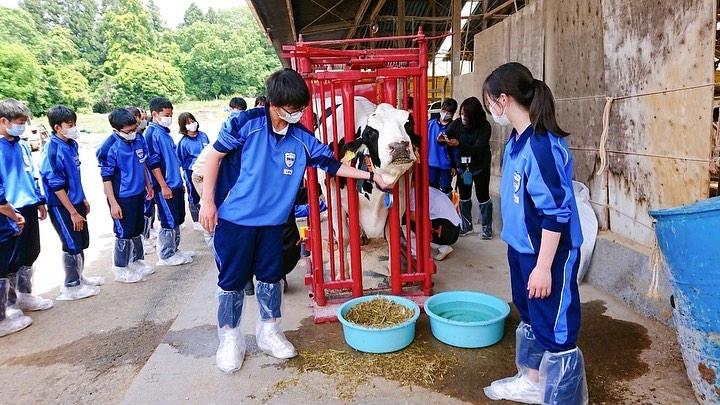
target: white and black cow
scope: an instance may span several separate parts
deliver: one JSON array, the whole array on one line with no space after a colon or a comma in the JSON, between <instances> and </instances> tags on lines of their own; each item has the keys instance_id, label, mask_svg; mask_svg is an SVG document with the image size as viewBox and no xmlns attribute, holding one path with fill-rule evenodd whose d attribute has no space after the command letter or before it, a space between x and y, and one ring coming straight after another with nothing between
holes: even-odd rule
<instances>
[{"instance_id":1,"label":"white and black cow","mask_svg":"<svg viewBox=\"0 0 720 405\"><path fill-rule=\"evenodd\" d=\"M342 138L339 143L341 150L341 158L347 163L357 166L363 166L365 155L371 159L375 175L381 175L387 184L397 183L401 190L404 190L405 175L412 167L417 159L413 142L414 134L408 132L409 113L387 104L376 105L363 97L355 97L354 103L355 117L354 130L358 136L355 141L346 145ZM362 232L367 238L382 238L385 234L388 216L388 210L385 205L385 193L368 182L359 182L359 220ZM331 181L330 191L326 189L324 172L319 171L319 179L324 196L331 193L332 209L343 223L343 235L346 259L349 255L348 200L346 190L341 191L342 210L338 208L335 182ZM332 117L324 113L328 135L328 143L336 141L332 129ZM338 132L343 130L343 106L339 105L336 110ZM406 202L404 198L392 203L399 205L400 213L404 212ZM340 188L346 188L344 178ZM320 139L320 130L316 134ZM334 224L336 232L338 227Z\"/></svg>"}]
</instances>

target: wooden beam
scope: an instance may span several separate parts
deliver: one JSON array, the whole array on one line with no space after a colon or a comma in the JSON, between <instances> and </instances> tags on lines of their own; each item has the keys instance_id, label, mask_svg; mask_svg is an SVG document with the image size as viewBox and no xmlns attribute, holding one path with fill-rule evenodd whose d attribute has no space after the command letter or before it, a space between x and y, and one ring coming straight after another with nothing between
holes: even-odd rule
<instances>
[{"instance_id":1,"label":"wooden beam","mask_svg":"<svg viewBox=\"0 0 720 405\"><path fill-rule=\"evenodd\" d=\"M452 30L453 34L451 52L451 81L453 92L455 89L456 79L460 74L461 48L462 44L461 40L462 36L461 18L462 4L462 0L452 0L451 12L452 22Z\"/></svg>"},{"instance_id":2,"label":"wooden beam","mask_svg":"<svg viewBox=\"0 0 720 405\"><path fill-rule=\"evenodd\" d=\"M353 26L350 22L340 21L331 23L315 25L310 26L304 29L299 33L309 35L331 32L341 31L349 29Z\"/></svg>"},{"instance_id":3,"label":"wooden beam","mask_svg":"<svg viewBox=\"0 0 720 405\"><path fill-rule=\"evenodd\" d=\"M489 18L495 14L501 11L505 8L509 6L514 4L514 0L509 0L504 3L490 11L484 14L485 18Z\"/></svg>"},{"instance_id":4,"label":"wooden beam","mask_svg":"<svg viewBox=\"0 0 720 405\"><path fill-rule=\"evenodd\" d=\"M353 38L356 32L358 27L364 19L366 13L369 6L370 0L363 0L359 7L355 17L353 26L350 29L346 37L348 39Z\"/></svg>"},{"instance_id":5,"label":"wooden beam","mask_svg":"<svg viewBox=\"0 0 720 405\"><path fill-rule=\"evenodd\" d=\"M293 41L297 41L298 40L298 36L296 30L294 16L292 2L291 0L286 0L286 6L288 11L288 15Z\"/></svg>"},{"instance_id":6,"label":"wooden beam","mask_svg":"<svg viewBox=\"0 0 720 405\"><path fill-rule=\"evenodd\" d=\"M405 36L405 22L406 24L405 13L406 10L405 5L405 0L397 0L397 9L398 7L397 14L398 12L397 21L397 36ZM398 47L402 48L406 45L404 40L398 40Z\"/></svg>"},{"instance_id":7,"label":"wooden beam","mask_svg":"<svg viewBox=\"0 0 720 405\"><path fill-rule=\"evenodd\" d=\"M482 0L482 13L481 28L482 30L486 30L488 26L488 19L486 15L488 10L488 0Z\"/></svg>"},{"instance_id":8,"label":"wooden beam","mask_svg":"<svg viewBox=\"0 0 720 405\"><path fill-rule=\"evenodd\" d=\"M376 22L377 17L385 4L386 0L378 0L370 15L369 21L372 24Z\"/></svg>"}]
</instances>

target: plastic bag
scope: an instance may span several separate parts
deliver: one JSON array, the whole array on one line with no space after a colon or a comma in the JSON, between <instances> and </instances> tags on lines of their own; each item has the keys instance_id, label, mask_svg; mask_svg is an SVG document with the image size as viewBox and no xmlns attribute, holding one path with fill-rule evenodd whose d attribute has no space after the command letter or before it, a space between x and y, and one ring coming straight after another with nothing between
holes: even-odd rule
<instances>
[{"instance_id":1,"label":"plastic bag","mask_svg":"<svg viewBox=\"0 0 720 405\"><path fill-rule=\"evenodd\" d=\"M580 263L577 278L578 285L582 282L589 268L597 237L598 231L598 221L594 211L590 203L589 189L583 184L577 181L573 181L574 192L579 214L583 238L583 242L580 249Z\"/></svg>"}]
</instances>

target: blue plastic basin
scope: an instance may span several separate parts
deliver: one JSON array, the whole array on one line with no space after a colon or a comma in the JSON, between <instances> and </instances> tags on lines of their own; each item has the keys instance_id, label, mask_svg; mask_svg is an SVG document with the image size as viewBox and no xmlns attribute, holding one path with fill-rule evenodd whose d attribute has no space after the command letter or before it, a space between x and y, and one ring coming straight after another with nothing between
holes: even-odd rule
<instances>
[{"instance_id":1,"label":"blue plastic basin","mask_svg":"<svg viewBox=\"0 0 720 405\"><path fill-rule=\"evenodd\" d=\"M428 299L424 305L424 310L429 317L432 334L440 341L449 345L464 348L479 348L493 345L502 339L504 332L504 322L510 312L510 307L505 301L494 296L478 292L468 291L454 291L440 293Z\"/></svg>"},{"instance_id":2,"label":"blue plastic basin","mask_svg":"<svg viewBox=\"0 0 720 405\"><path fill-rule=\"evenodd\" d=\"M420 313L418 305L412 301L404 298L395 296L376 295L356 298L349 301L344 304L338 309L337 316L343 327L344 338L347 344L356 350L369 353L388 353L400 350L411 344L415 336L415 325ZM414 315L408 320L398 325L386 328L374 328L364 327L350 322L344 317L351 308L359 303L368 301L380 298L385 298L407 307L413 311Z\"/></svg>"}]
</instances>

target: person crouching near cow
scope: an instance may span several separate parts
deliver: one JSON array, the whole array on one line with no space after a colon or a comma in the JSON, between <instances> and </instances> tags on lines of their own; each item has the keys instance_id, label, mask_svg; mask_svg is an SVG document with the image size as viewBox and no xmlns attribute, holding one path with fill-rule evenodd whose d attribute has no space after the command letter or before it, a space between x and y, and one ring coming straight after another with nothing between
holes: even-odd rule
<instances>
[{"instance_id":1,"label":"person crouching near cow","mask_svg":"<svg viewBox=\"0 0 720 405\"><path fill-rule=\"evenodd\" d=\"M109 122L114 131L99 148L96 153L102 177L104 189L110 209L110 213L114 223L114 230L116 238L114 250L114 272L116 281L126 283L137 283L154 272L153 268L145 263L142 236L144 225L144 201L153 198L154 194L147 167L156 167L159 162L150 160L147 146L143 137L138 135L136 118L126 109L116 109L109 114Z\"/></svg>"},{"instance_id":2,"label":"person crouching near cow","mask_svg":"<svg viewBox=\"0 0 720 405\"><path fill-rule=\"evenodd\" d=\"M209 143L209 139L206 133L199 130L199 124L193 114L188 112L182 112L178 118L179 131L183 136L179 141L177 147L177 153L183 172L188 198L189 208L195 231L202 231L203 229L199 222L200 196L192 181L192 174L193 166L198 157L203 150Z\"/></svg>"},{"instance_id":3,"label":"person crouching near cow","mask_svg":"<svg viewBox=\"0 0 720 405\"><path fill-rule=\"evenodd\" d=\"M244 297L243 289L252 273L258 280L256 291L260 317L256 330L258 348L274 357L284 359L291 358L297 355L295 348L285 337L280 327L283 272L281 268L284 227L295 201L297 192L302 182L306 167L318 167L333 175L358 179L369 179L381 188L390 188L381 177L343 164L335 159L331 150L315 138L313 133L298 123L310 99L309 90L301 76L292 69L283 69L271 74L266 83L268 104L260 116L249 120L242 126L225 126L208 154L204 176L200 220L206 230L215 232L214 244L219 271L218 286L218 333L220 342L216 355L217 366L225 372L233 372L241 367L245 350L240 324ZM239 176L218 211L214 197L220 163L227 154L240 149L242 163Z\"/></svg>"},{"instance_id":4,"label":"person crouching near cow","mask_svg":"<svg viewBox=\"0 0 720 405\"><path fill-rule=\"evenodd\" d=\"M435 260L442 261L455 250L451 246L456 243L459 238L461 229L461 219L454 205L448 196L440 190L431 186L429 189L429 214L431 222L431 246L437 253L433 256ZM415 254L415 238L414 233L416 228L415 197L414 187L411 186L408 208L410 211L410 235L413 258ZM406 242L405 232L401 241L404 245ZM405 261L405 249L402 249L403 259ZM403 216L403 225L405 225L405 216Z\"/></svg>"},{"instance_id":5,"label":"person crouching near cow","mask_svg":"<svg viewBox=\"0 0 720 405\"><path fill-rule=\"evenodd\" d=\"M545 83L533 77L526 67L518 63L507 63L494 70L485 81L482 91L485 103L497 124L513 128L505 148L500 188L503 225L502 238L507 244L513 302L520 314L521 321L516 331L516 357L518 375L493 382L484 392L489 398L534 404L584 405L588 403L588 397L583 356L576 343L580 326L580 300L577 283L582 235L578 210L573 191L573 158L564 137L570 135L557 124L552 93Z\"/></svg>"},{"instance_id":6,"label":"person crouching near cow","mask_svg":"<svg viewBox=\"0 0 720 405\"><path fill-rule=\"evenodd\" d=\"M41 178L46 195L49 214L52 224L62 243L63 257L62 261L65 274L65 279L58 300L76 300L98 295L99 287L104 284L104 277L87 277L83 274L84 268L84 250L89 247L89 235L87 217L90 212L90 205L86 198L82 184L80 168L79 147L76 140L79 134L76 124L77 116L75 112L66 106L59 105L48 109L47 117L52 133L49 141L43 151L40 167Z\"/></svg>"}]
</instances>

